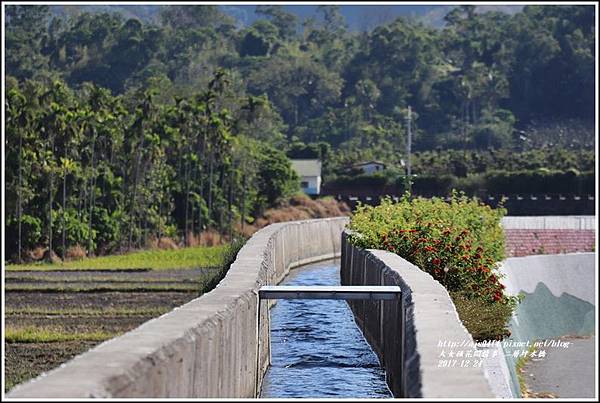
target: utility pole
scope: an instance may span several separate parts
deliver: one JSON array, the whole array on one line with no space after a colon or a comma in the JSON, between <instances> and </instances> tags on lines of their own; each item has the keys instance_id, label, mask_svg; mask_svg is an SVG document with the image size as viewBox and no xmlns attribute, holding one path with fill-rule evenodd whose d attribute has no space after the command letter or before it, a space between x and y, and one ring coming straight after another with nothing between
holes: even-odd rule
<instances>
[{"instance_id":1,"label":"utility pole","mask_svg":"<svg viewBox=\"0 0 600 403\"><path fill-rule=\"evenodd\" d=\"M406 119L407 131L407 142L406 146L407 160L407 178L408 190L410 194L412 191L412 185L411 162L411 149L412 143L411 145L412 140L411 125L411 105L408 106L408 111Z\"/></svg>"}]
</instances>

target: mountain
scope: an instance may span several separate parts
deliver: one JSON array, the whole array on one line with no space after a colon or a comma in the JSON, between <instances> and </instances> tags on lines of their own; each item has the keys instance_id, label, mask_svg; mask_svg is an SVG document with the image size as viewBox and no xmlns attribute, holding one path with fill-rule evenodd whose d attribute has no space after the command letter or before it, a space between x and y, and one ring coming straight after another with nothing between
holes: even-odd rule
<instances>
[{"instance_id":1,"label":"mountain","mask_svg":"<svg viewBox=\"0 0 600 403\"><path fill-rule=\"evenodd\" d=\"M450 5L340 5L340 10L346 21L351 31L359 31L370 30L379 25L388 23L401 16L417 19L427 25L438 28L443 27L444 23L443 18L455 6ZM106 12L119 12L127 18L137 18L145 22L158 22L158 14L163 6L149 4L129 5L109 4L103 5L92 4L88 5L63 5L49 6L54 15L67 16L86 11L95 13ZM234 17L240 26L247 26L262 17L255 12L256 5L219 5L222 11ZM298 16L299 22L311 17L318 19L317 5L284 5L285 10ZM511 14L519 11L524 7L520 5L487 5L477 7L478 12L499 11Z\"/></svg>"}]
</instances>

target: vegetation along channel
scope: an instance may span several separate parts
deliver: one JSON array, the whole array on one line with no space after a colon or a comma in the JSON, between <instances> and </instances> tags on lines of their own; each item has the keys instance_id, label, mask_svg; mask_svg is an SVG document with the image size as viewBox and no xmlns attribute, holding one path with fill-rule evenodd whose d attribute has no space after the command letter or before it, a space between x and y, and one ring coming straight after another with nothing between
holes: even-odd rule
<instances>
[{"instance_id":1,"label":"vegetation along channel","mask_svg":"<svg viewBox=\"0 0 600 403\"><path fill-rule=\"evenodd\" d=\"M386 383L385 373L376 356L356 325L351 311L345 301L334 300L279 300L271 310L271 364L264 378L260 398L334 397L339 398L392 398ZM331 260L293 269L281 285L340 285L339 260Z\"/></svg>"}]
</instances>

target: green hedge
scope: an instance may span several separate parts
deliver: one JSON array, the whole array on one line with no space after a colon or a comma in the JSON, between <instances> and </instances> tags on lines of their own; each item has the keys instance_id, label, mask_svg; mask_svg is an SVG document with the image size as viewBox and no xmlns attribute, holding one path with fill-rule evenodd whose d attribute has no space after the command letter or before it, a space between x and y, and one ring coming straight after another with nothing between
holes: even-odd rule
<instances>
[{"instance_id":1,"label":"green hedge","mask_svg":"<svg viewBox=\"0 0 600 403\"><path fill-rule=\"evenodd\" d=\"M525 194L548 193L579 194L595 194L595 177L594 172L587 172L581 173L575 169L571 169L566 171L553 171L545 169L511 172L503 171L492 171L485 174L485 184L488 194Z\"/></svg>"},{"instance_id":2,"label":"green hedge","mask_svg":"<svg viewBox=\"0 0 600 403\"><path fill-rule=\"evenodd\" d=\"M354 176L342 175L339 176L333 180L328 182L327 185L333 188L346 187L354 187L358 186L365 187L383 187L389 183L388 177L380 173L376 173L374 174L362 174Z\"/></svg>"},{"instance_id":3,"label":"green hedge","mask_svg":"<svg viewBox=\"0 0 600 403\"><path fill-rule=\"evenodd\" d=\"M413 178L412 193L417 195L428 196L445 196L450 195L453 189L466 192L471 195L491 194L495 195L530 194L575 194L580 195L595 194L595 176L594 171L580 172L575 169L570 169L566 171L552 170L542 168L537 170L508 171L496 170L460 178L451 174L441 175L418 175ZM396 193L402 193L406 191L405 176L400 176L393 178L383 173L369 175L365 174L354 176L341 176L327 183L328 187L334 188L355 189L359 187L366 188L380 188L393 184Z\"/></svg>"}]
</instances>

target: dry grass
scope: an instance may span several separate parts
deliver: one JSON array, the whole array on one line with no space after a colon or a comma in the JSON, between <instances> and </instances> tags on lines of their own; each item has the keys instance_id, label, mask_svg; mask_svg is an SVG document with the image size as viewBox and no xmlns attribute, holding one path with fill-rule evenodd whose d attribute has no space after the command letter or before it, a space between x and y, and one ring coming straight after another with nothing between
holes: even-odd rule
<instances>
[{"instance_id":1,"label":"dry grass","mask_svg":"<svg viewBox=\"0 0 600 403\"><path fill-rule=\"evenodd\" d=\"M77 245L67 248L66 254L65 255L66 259L73 260L80 260L86 257L86 253L85 249L78 244Z\"/></svg>"},{"instance_id":2,"label":"dry grass","mask_svg":"<svg viewBox=\"0 0 600 403\"><path fill-rule=\"evenodd\" d=\"M248 237L261 228L273 223L291 221L320 218L347 216L352 212L344 202L337 202L334 198L330 197L321 198L314 200L308 196L303 194L298 194L293 196L286 202L282 203L277 207L266 210L262 217L257 218L252 225L245 225L243 231L238 223L235 229L244 236Z\"/></svg>"},{"instance_id":3,"label":"dry grass","mask_svg":"<svg viewBox=\"0 0 600 403\"><path fill-rule=\"evenodd\" d=\"M192 247L201 246L218 246L227 243L227 241L224 236L217 231L213 229L208 229L199 234L195 234L191 232L188 232L187 240L188 246Z\"/></svg>"},{"instance_id":4,"label":"dry grass","mask_svg":"<svg viewBox=\"0 0 600 403\"><path fill-rule=\"evenodd\" d=\"M168 237L161 237L158 241L157 246L159 249L168 250L174 250L179 249L179 248L176 242L172 239Z\"/></svg>"},{"instance_id":5,"label":"dry grass","mask_svg":"<svg viewBox=\"0 0 600 403\"><path fill-rule=\"evenodd\" d=\"M26 262L38 261L42 259L47 248L46 248L39 246L31 250L27 250L24 254L23 259Z\"/></svg>"}]
</instances>

